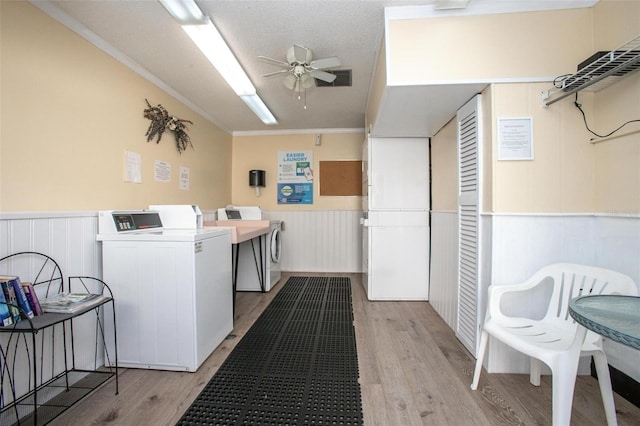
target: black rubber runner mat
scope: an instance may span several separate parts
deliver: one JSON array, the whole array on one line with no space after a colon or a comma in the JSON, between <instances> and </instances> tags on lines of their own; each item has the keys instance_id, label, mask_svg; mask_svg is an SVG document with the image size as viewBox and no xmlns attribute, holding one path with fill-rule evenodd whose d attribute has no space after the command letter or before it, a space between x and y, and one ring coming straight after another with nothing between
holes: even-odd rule
<instances>
[{"instance_id":1,"label":"black rubber runner mat","mask_svg":"<svg viewBox=\"0 0 640 426\"><path fill-rule=\"evenodd\" d=\"M355 337L352 311L350 279L345 277L291 277L221 366L218 371L180 420L180 425L363 425L362 410Z\"/></svg>"}]
</instances>

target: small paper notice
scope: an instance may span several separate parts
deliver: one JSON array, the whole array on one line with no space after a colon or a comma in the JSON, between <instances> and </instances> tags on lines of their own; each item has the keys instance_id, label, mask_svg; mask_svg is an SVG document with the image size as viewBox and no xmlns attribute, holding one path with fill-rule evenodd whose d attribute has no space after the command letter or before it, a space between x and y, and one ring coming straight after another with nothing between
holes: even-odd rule
<instances>
[{"instance_id":1,"label":"small paper notice","mask_svg":"<svg viewBox=\"0 0 640 426\"><path fill-rule=\"evenodd\" d=\"M498 118L498 141L499 147L498 156L498 160L533 160L533 149L532 122L532 118Z\"/></svg>"},{"instance_id":2,"label":"small paper notice","mask_svg":"<svg viewBox=\"0 0 640 426\"><path fill-rule=\"evenodd\" d=\"M138 153L129 151L125 151L125 182L136 183L142 183L141 164L141 155Z\"/></svg>"},{"instance_id":3,"label":"small paper notice","mask_svg":"<svg viewBox=\"0 0 640 426\"><path fill-rule=\"evenodd\" d=\"M190 181L189 174L190 172L188 167L181 166L180 169L180 175L179 186L180 190L189 190Z\"/></svg>"},{"instance_id":4,"label":"small paper notice","mask_svg":"<svg viewBox=\"0 0 640 426\"><path fill-rule=\"evenodd\" d=\"M155 161L154 172L155 180L160 182L164 182L166 183L170 182L171 178L171 166L169 163L157 160Z\"/></svg>"}]
</instances>

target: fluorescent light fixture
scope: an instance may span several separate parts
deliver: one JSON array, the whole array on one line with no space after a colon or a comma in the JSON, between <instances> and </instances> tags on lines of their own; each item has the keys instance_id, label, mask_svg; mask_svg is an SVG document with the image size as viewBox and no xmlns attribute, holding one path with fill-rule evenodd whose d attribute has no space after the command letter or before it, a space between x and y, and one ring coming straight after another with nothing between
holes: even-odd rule
<instances>
[{"instance_id":1,"label":"fluorescent light fixture","mask_svg":"<svg viewBox=\"0 0 640 426\"><path fill-rule=\"evenodd\" d=\"M256 90L246 74L218 31L210 20L206 17L206 24L200 25L182 25L184 30L214 66L235 92L238 96L255 94Z\"/></svg>"},{"instance_id":2,"label":"fluorescent light fixture","mask_svg":"<svg viewBox=\"0 0 640 426\"><path fill-rule=\"evenodd\" d=\"M256 93L251 95L244 95L240 96L241 98L252 110L261 120L264 124L271 125L278 124L276 119L264 103L260 97Z\"/></svg>"},{"instance_id":3,"label":"fluorescent light fixture","mask_svg":"<svg viewBox=\"0 0 640 426\"><path fill-rule=\"evenodd\" d=\"M161 3L173 17L176 20L182 25L200 24L205 22L205 16L193 0L159 0Z\"/></svg>"},{"instance_id":4,"label":"fluorescent light fixture","mask_svg":"<svg viewBox=\"0 0 640 426\"><path fill-rule=\"evenodd\" d=\"M193 0L159 0L163 5L176 20L181 24L183 29L196 45L213 65L233 90L254 112L265 124L278 124L276 119L256 93L256 89L248 77L217 29L208 17L204 15Z\"/></svg>"}]
</instances>

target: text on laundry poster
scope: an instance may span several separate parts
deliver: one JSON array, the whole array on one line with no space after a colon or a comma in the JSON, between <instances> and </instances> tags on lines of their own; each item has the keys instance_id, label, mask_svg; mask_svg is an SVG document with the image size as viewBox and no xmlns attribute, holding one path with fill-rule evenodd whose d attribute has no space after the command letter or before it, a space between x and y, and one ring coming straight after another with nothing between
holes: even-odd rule
<instances>
[{"instance_id":1,"label":"text on laundry poster","mask_svg":"<svg viewBox=\"0 0 640 426\"><path fill-rule=\"evenodd\" d=\"M312 168L313 162L312 151L278 151L278 167L277 198L278 204L313 204L313 172Z\"/></svg>"}]
</instances>

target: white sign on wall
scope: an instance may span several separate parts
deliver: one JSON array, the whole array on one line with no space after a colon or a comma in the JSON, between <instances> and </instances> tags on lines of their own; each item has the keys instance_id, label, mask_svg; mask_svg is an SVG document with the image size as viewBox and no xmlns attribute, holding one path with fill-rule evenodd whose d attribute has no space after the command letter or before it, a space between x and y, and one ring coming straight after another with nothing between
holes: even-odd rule
<instances>
[{"instance_id":1,"label":"white sign on wall","mask_svg":"<svg viewBox=\"0 0 640 426\"><path fill-rule=\"evenodd\" d=\"M498 118L498 160L533 160L532 117L525 117L523 118Z\"/></svg>"},{"instance_id":2,"label":"white sign on wall","mask_svg":"<svg viewBox=\"0 0 640 426\"><path fill-rule=\"evenodd\" d=\"M130 151L125 151L125 182L136 183L142 183L142 178L141 155L138 153Z\"/></svg>"},{"instance_id":3,"label":"white sign on wall","mask_svg":"<svg viewBox=\"0 0 640 426\"><path fill-rule=\"evenodd\" d=\"M154 166L154 176L156 181L168 183L171 179L171 167L170 163L164 162L156 159Z\"/></svg>"},{"instance_id":4,"label":"white sign on wall","mask_svg":"<svg viewBox=\"0 0 640 426\"><path fill-rule=\"evenodd\" d=\"M190 171L189 167L181 166L179 170L179 189L182 190L189 190L190 188Z\"/></svg>"}]
</instances>

